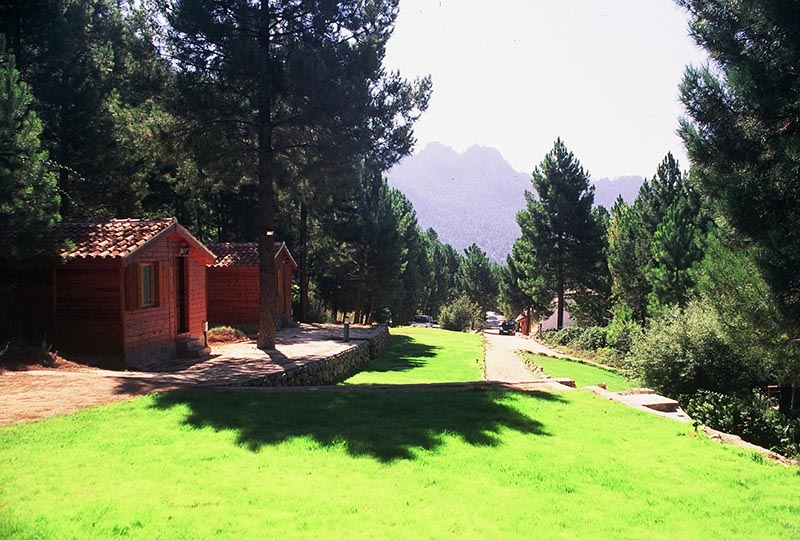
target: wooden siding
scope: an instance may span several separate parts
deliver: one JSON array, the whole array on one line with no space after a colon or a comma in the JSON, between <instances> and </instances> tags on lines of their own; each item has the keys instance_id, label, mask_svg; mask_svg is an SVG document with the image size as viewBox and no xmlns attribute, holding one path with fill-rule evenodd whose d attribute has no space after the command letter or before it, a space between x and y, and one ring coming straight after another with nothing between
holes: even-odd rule
<instances>
[{"instance_id":1,"label":"wooden siding","mask_svg":"<svg viewBox=\"0 0 800 540\"><path fill-rule=\"evenodd\" d=\"M194 257L188 257L188 271L189 273L187 282L188 286L189 316L189 332L191 336L198 337L203 335L205 323L208 321L207 314L207 269L205 265Z\"/></svg>"},{"instance_id":2,"label":"wooden siding","mask_svg":"<svg viewBox=\"0 0 800 540\"><path fill-rule=\"evenodd\" d=\"M43 343L53 344L54 337L53 271L51 265L30 265L18 268L14 262L11 267L3 267L9 261L3 261L0 265L0 277L13 285L9 292L12 296L10 303L14 308L11 313L5 314L14 325L19 327L25 338L33 343Z\"/></svg>"},{"instance_id":3,"label":"wooden siding","mask_svg":"<svg viewBox=\"0 0 800 540\"><path fill-rule=\"evenodd\" d=\"M259 323L259 272L257 267L248 266L244 267L209 267L207 275L208 305L208 320L211 325L251 326ZM276 321L278 325L287 324L292 313L292 273L290 265L278 264L277 269L277 306Z\"/></svg>"},{"instance_id":4,"label":"wooden siding","mask_svg":"<svg viewBox=\"0 0 800 540\"><path fill-rule=\"evenodd\" d=\"M18 309L10 318L26 332L26 336L38 343L42 339L57 351L71 354L77 359L116 368L134 367L141 361L164 359L174 354L178 335L178 312L176 296L176 263L182 247L190 247L189 255L184 257L186 269L186 298L188 331L180 337L202 338L207 315L206 284L206 265L213 261L213 255L182 228L176 227L133 252L128 258L117 256L76 256L60 264L43 259L20 267L12 261L0 259L0 275L17 284L13 292ZM157 302L150 307L141 307L139 268L141 264L153 264L156 279L153 284Z\"/></svg>"},{"instance_id":5,"label":"wooden siding","mask_svg":"<svg viewBox=\"0 0 800 540\"><path fill-rule=\"evenodd\" d=\"M210 324L217 325L250 325L258 323L259 313L258 303L259 295L259 279L257 267L231 267L227 268L208 268L208 319Z\"/></svg>"},{"instance_id":6,"label":"wooden siding","mask_svg":"<svg viewBox=\"0 0 800 540\"><path fill-rule=\"evenodd\" d=\"M53 285L55 302L54 309L54 343L57 348L66 352L78 352L83 354L117 356L122 355L124 351L122 337L119 272L120 261L113 260L76 260L63 265L56 266L53 273Z\"/></svg>"},{"instance_id":7,"label":"wooden siding","mask_svg":"<svg viewBox=\"0 0 800 540\"><path fill-rule=\"evenodd\" d=\"M171 354L174 349L174 341L178 334L177 273L177 256L183 242L181 236L176 234L157 243L144 250L128 263L130 267L149 262L158 263L158 287L159 301L157 306L127 310L125 314L125 345L126 355L135 354L139 356L143 350L165 351L160 354ZM190 254L186 259L186 279L188 310L188 333L184 334L193 337L202 337L206 318L206 268L203 262Z\"/></svg>"}]
</instances>

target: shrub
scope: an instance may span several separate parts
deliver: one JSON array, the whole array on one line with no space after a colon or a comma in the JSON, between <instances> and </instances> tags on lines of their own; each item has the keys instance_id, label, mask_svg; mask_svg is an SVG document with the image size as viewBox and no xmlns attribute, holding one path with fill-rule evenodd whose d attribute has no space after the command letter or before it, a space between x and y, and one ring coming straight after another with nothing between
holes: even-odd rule
<instances>
[{"instance_id":1,"label":"shrub","mask_svg":"<svg viewBox=\"0 0 800 540\"><path fill-rule=\"evenodd\" d=\"M627 367L625 355L613 348L609 347L605 347L597 350L594 359L595 362L623 371Z\"/></svg>"},{"instance_id":2,"label":"shrub","mask_svg":"<svg viewBox=\"0 0 800 540\"><path fill-rule=\"evenodd\" d=\"M649 330L633 345L628 359L632 377L642 380L645 384L666 395L673 396L691 395L702 389L734 395L748 394L759 382L758 363L745 355L739 354L727 339L715 312L694 301L684 309L672 308L653 322Z\"/></svg>"},{"instance_id":3,"label":"shrub","mask_svg":"<svg viewBox=\"0 0 800 540\"><path fill-rule=\"evenodd\" d=\"M561 346L567 346L583 333L583 328L576 326L569 327L566 327L559 330L548 330L541 333L540 338L546 343Z\"/></svg>"},{"instance_id":4,"label":"shrub","mask_svg":"<svg viewBox=\"0 0 800 540\"><path fill-rule=\"evenodd\" d=\"M606 344L610 347L623 354L629 353L633 345L642 335L643 331L641 327L629 317L615 317L606 328Z\"/></svg>"},{"instance_id":5,"label":"shrub","mask_svg":"<svg viewBox=\"0 0 800 540\"><path fill-rule=\"evenodd\" d=\"M248 336L240 329L228 326L220 326L209 329L208 334L208 339L209 343L226 343L244 341L248 340Z\"/></svg>"},{"instance_id":6,"label":"shrub","mask_svg":"<svg viewBox=\"0 0 800 540\"><path fill-rule=\"evenodd\" d=\"M743 398L704 390L700 390L688 399L685 410L695 421L717 430L737 435L747 441L790 457L800 455L800 420L788 418L774 409L772 402L755 391Z\"/></svg>"},{"instance_id":7,"label":"shrub","mask_svg":"<svg viewBox=\"0 0 800 540\"><path fill-rule=\"evenodd\" d=\"M588 327L573 326L563 328L560 330L551 330L543 332L539 337L545 342L552 345L565 346L578 350L591 351L596 351L606 346L606 333L604 328L594 326Z\"/></svg>"},{"instance_id":8,"label":"shrub","mask_svg":"<svg viewBox=\"0 0 800 540\"><path fill-rule=\"evenodd\" d=\"M466 296L462 296L441 308L439 316L439 322L442 328L455 331L467 331L477 329L481 327L483 322L483 315L481 307L471 301Z\"/></svg>"},{"instance_id":9,"label":"shrub","mask_svg":"<svg viewBox=\"0 0 800 540\"><path fill-rule=\"evenodd\" d=\"M594 352L606 346L606 332L604 327L592 326L583 328L581 332L569 343L570 346L576 349Z\"/></svg>"}]
</instances>

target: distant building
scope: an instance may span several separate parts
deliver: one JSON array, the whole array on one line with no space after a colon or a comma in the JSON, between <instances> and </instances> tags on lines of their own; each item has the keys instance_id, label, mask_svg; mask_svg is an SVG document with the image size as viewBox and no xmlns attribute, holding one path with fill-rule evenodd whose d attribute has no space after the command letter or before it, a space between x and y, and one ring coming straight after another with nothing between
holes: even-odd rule
<instances>
[{"instance_id":1,"label":"distant building","mask_svg":"<svg viewBox=\"0 0 800 540\"><path fill-rule=\"evenodd\" d=\"M520 333L524 335L529 335L533 333L557 329L557 312L554 311L550 316L542 318L537 321L531 319L526 310L515 319L518 325ZM564 310L563 328L573 326L575 322L570 315L567 309Z\"/></svg>"}]
</instances>

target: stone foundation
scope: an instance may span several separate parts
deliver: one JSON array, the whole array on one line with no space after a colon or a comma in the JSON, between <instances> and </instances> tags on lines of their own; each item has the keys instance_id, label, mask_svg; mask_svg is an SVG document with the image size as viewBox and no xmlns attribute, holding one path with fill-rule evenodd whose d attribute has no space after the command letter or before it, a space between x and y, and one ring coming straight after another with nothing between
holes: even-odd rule
<instances>
[{"instance_id":1,"label":"stone foundation","mask_svg":"<svg viewBox=\"0 0 800 540\"><path fill-rule=\"evenodd\" d=\"M295 361L285 364L282 371L268 373L248 381L242 386L272 387L277 386L317 386L334 384L351 376L359 371L382 352L388 342L390 335L387 326L382 326L375 329L368 339L353 339L353 346L330 357Z\"/></svg>"}]
</instances>

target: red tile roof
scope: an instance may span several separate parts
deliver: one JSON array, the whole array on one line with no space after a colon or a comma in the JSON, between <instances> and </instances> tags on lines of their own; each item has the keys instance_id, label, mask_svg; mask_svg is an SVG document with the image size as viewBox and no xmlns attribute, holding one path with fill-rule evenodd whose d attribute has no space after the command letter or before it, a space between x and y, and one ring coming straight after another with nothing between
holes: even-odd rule
<instances>
[{"instance_id":1,"label":"red tile roof","mask_svg":"<svg viewBox=\"0 0 800 540\"><path fill-rule=\"evenodd\" d=\"M252 242L250 243L226 243L208 244L208 248L218 257L213 267L251 267L259 265L258 243ZM285 246L285 242L274 242L275 258L280 252Z\"/></svg>"},{"instance_id":2,"label":"red tile roof","mask_svg":"<svg viewBox=\"0 0 800 540\"><path fill-rule=\"evenodd\" d=\"M62 248L60 253L63 258L105 258L126 257L169 228L177 224L177 220L173 218L154 220L126 219L113 219L107 222L95 223L62 223L58 225L57 232Z\"/></svg>"}]
</instances>

